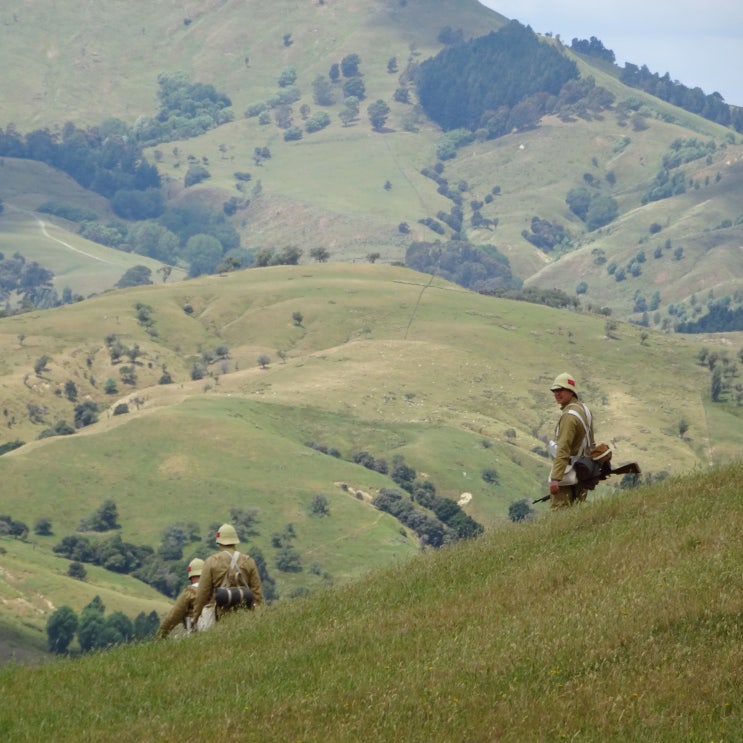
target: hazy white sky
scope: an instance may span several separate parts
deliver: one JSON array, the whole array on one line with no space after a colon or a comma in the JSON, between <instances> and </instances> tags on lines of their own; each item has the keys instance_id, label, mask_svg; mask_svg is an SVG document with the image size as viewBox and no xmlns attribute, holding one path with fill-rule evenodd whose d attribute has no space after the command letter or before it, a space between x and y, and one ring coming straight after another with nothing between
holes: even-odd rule
<instances>
[{"instance_id":1,"label":"hazy white sky","mask_svg":"<svg viewBox=\"0 0 743 743\"><path fill-rule=\"evenodd\" d=\"M743 2L738 0L589 0L481 0L482 4L541 33L553 32L569 45L573 38L588 39L593 35L601 40L605 47L614 51L617 64L623 66L627 61L639 65L646 64L650 71L662 75L668 72L671 78L691 88L698 86L707 94L719 92L728 103L743 107L743 76L740 71L743 60Z\"/></svg>"}]
</instances>

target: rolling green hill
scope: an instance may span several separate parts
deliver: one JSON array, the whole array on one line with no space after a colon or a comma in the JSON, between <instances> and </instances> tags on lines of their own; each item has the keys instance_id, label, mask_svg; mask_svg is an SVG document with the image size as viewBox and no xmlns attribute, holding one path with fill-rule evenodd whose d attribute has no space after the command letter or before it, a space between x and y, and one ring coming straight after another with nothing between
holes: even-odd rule
<instances>
[{"instance_id":1,"label":"rolling green hill","mask_svg":"<svg viewBox=\"0 0 743 743\"><path fill-rule=\"evenodd\" d=\"M225 741L297 740L327 743L353 741L535 741L577 739L622 743L626 741L741 740L743 729L739 708L742 658L740 641L742 597L740 581L742 509L741 465L681 478L491 533L480 539L417 558L317 596L226 619L208 633L178 641L151 642L31 669L15 666L0 667L4 703L0 717L4 737L18 742L50 737L62 741L202 740L217 733Z\"/></svg>"},{"instance_id":2,"label":"rolling green hill","mask_svg":"<svg viewBox=\"0 0 743 743\"><path fill-rule=\"evenodd\" d=\"M4 512L32 527L40 517L52 520L53 536L28 536L36 550L3 539L8 554L29 560L27 580L5 585L11 596L33 603L35 581L50 572L47 610L24 620L40 636L48 614L68 591L67 560L50 555L54 546L107 498L116 502L124 541L157 547L162 531L175 523L196 522L202 539L235 508L258 511L258 534L250 544L263 552L281 597L342 583L385 565L409 559L420 547L416 535L370 505L382 487L396 487L390 477L354 463L354 456L363 450L390 463L398 456L442 496L463 502L464 511L490 531L508 522L509 505L541 495L548 465L543 455L557 414L547 386L564 367L576 374L597 420L597 436L614 444L617 461L638 460L647 476L683 473L736 459L742 447L740 409L732 398L710 403L710 370L699 362L699 350L738 352L741 337L706 338L647 333L632 325L619 325L608 338L605 318L483 296L403 268L378 265L329 264L267 268L108 293L75 305L0 319L3 442L27 442L0 457ZM75 406L90 400L99 405L99 421L70 436L37 438L61 420L74 424ZM277 549L271 539L292 523L303 570L284 573L276 569ZM111 338L140 351L134 361L110 359ZM331 517L319 519L310 514L310 502L319 494L328 499ZM144 602L149 588L123 575L121 582ZM610 481L594 493L600 499L615 494L618 483ZM100 572L89 576L87 593L99 591ZM134 368L134 384L122 381L121 367ZM195 363L205 366L202 379L191 379ZM69 381L75 385L76 402L65 396ZM33 369L42 355L49 359L40 374ZM317 447L338 450L340 457L324 455ZM104 392L108 379L115 381L116 393ZM164 369L174 383L158 384ZM118 405L126 405L126 414L113 415Z\"/></svg>"}]
</instances>

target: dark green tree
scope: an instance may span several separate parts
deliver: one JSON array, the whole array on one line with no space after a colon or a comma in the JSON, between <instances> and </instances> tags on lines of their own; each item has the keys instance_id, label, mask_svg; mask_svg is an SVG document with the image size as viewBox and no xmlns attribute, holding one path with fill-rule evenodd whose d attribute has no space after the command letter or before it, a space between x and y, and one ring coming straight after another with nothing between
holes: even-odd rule
<instances>
[{"instance_id":1,"label":"dark green tree","mask_svg":"<svg viewBox=\"0 0 743 743\"><path fill-rule=\"evenodd\" d=\"M193 277L205 274L214 273L222 260L223 252L223 247L217 238L207 234L197 234L189 238L182 255L189 263L189 275Z\"/></svg>"},{"instance_id":2,"label":"dark green tree","mask_svg":"<svg viewBox=\"0 0 743 743\"><path fill-rule=\"evenodd\" d=\"M344 56L340 64L340 69L343 77L350 78L359 76L359 68L361 60L358 54L352 53L351 54Z\"/></svg>"},{"instance_id":3,"label":"dark green tree","mask_svg":"<svg viewBox=\"0 0 743 743\"><path fill-rule=\"evenodd\" d=\"M314 496L310 504L309 509L310 515L322 517L330 515L329 503L327 497L321 494L319 494Z\"/></svg>"},{"instance_id":4,"label":"dark green tree","mask_svg":"<svg viewBox=\"0 0 743 743\"><path fill-rule=\"evenodd\" d=\"M314 260L320 263L328 262L327 261L330 256L330 253L325 248L321 247L317 247L310 250L310 257Z\"/></svg>"},{"instance_id":5,"label":"dark green tree","mask_svg":"<svg viewBox=\"0 0 743 743\"><path fill-rule=\"evenodd\" d=\"M101 532L120 528L118 521L118 512L115 502L107 498L97 510L86 519L81 520L78 528L82 531L96 531Z\"/></svg>"},{"instance_id":6,"label":"dark green tree","mask_svg":"<svg viewBox=\"0 0 743 743\"><path fill-rule=\"evenodd\" d=\"M74 637L78 629L78 618L73 609L66 605L63 605L52 614L47 621L46 628L48 646L50 651L58 654L63 654L67 652L70 644Z\"/></svg>"},{"instance_id":7,"label":"dark green tree","mask_svg":"<svg viewBox=\"0 0 743 743\"><path fill-rule=\"evenodd\" d=\"M719 402L721 398L724 388L723 374L720 365L716 365L713 369L711 383L711 399L715 402Z\"/></svg>"},{"instance_id":8,"label":"dark green tree","mask_svg":"<svg viewBox=\"0 0 743 743\"><path fill-rule=\"evenodd\" d=\"M317 105L330 106L335 103L335 97L332 84L326 76L318 75L314 80L312 85L313 89L313 99Z\"/></svg>"},{"instance_id":9,"label":"dark green tree","mask_svg":"<svg viewBox=\"0 0 743 743\"><path fill-rule=\"evenodd\" d=\"M39 536L49 536L53 534L52 527L52 523L50 518L46 517L39 517L36 521L34 525L34 532Z\"/></svg>"},{"instance_id":10,"label":"dark green tree","mask_svg":"<svg viewBox=\"0 0 743 743\"><path fill-rule=\"evenodd\" d=\"M84 580L87 576L87 572L82 562L76 561L71 561L68 567L67 575L72 578L79 580Z\"/></svg>"},{"instance_id":11,"label":"dark green tree","mask_svg":"<svg viewBox=\"0 0 743 743\"><path fill-rule=\"evenodd\" d=\"M78 642L83 652L87 652L100 648L105 647L105 639L104 635L105 621L104 617L105 611L105 607L99 595L96 595L81 613L78 624L77 631Z\"/></svg>"},{"instance_id":12,"label":"dark green tree","mask_svg":"<svg viewBox=\"0 0 743 743\"><path fill-rule=\"evenodd\" d=\"M508 515L511 521L515 523L529 519L534 512L534 510L526 499L522 499L509 505Z\"/></svg>"},{"instance_id":13,"label":"dark green tree","mask_svg":"<svg viewBox=\"0 0 743 743\"><path fill-rule=\"evenodd\" d=\"M571 211L583 221L585 221L591 201L591 195L587 188L583 187L579 187L570 190L566 198L566 202Z\"/></svg>"},{"instance_id":14,"label":"dark green tree","mask_svg":"<svg viewBox=\"0 0 743 743\"><path fill-rule=\"evenodd\" d=\"M152 284L153 282L151 278L152 274L152 270L144 265L137 265L130 268L126 271L115 285L115 287L120 289L128 287Z\"/></svg>"},{"instance_id":15,"label":"dark green tree","mask_svg":"<svg viewBox=\"0 0 743 743\"><path fill-rule=\"evenodd\" d=\"M74 411L74 419L75 427L78 429L92 424L98 421L98 409L97 404L90 400L87 400L76 405Z\"/></svg>"},{"instance_id":16,"label":"dark green tree","mask_svg":"<svg viewBox=\"0 0 743 743\"><path fill-rule=\"evenodd\" d=\"M35 374L38 376L47 371L48 371L48 364L52 359L47 355L43 355L35 361L33 366Z\"/></svg>"},{"instance_id":17,"label":"dark green tree","mask_svg":"<svg viewBox=\"0 0 743 743\"><path fill-rule=\"evenodd\" d=\"M154 610L148 614L141 612L136 616L133 624L134 640L145 640L154 637L160 624L160 619Z\"/></svg>"},{"instance_id":18,"label":"dark green tree","mask_svg":"<svg viewBox=\"0 0 743 743\"><path fill-rule=\"evenodd\" d=\"M105 618L103 634L103 641L106 647L127 643L134 639L134 629L132 621L121 611L115 611Z\"/></svg>"},{"instance_id":19,"label":"dark green tree","mask_svg":"<svg viewBox=\"0 0 743 743\"><path fill-rule=\"evenodd\" d=\"M614 220L618 213L618 204L612 197L605 195L600 195L593 198L590 203L585 219L587 228L592 231L608 224Z\"/></svg>"},{"instance_id":20,"label":"dark green tree","mask_svg":"<svg viewBox=\"0 0 743 743\"><path fill-rule=\"evenodd\" d=\"M374 131L381 131L385 125L390 112L390 107L381 99L380 99L369 105L367 110L370 122Z\"/></svg>"}]
</instances>

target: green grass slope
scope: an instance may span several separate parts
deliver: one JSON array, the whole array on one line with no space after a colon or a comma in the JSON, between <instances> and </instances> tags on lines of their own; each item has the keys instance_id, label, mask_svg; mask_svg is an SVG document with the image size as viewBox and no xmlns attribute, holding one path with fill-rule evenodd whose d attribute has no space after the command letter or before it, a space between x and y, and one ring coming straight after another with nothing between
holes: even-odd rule
<instances>
[{"instance_id":1,"label":"green grass slope","mask_svg":"<svg viewBox=\"0 0 743 743\"><path fill-rule=\"evenodd\" d=\"M209 633L179 641L152 642L34 669L9 666L0 669L3 698L0 727L7 740L203 740L217 734L225 741L293 740L326 742L367 741L538 741L571 739L613 741L739 740L743 735L740 706L742 593L739 578L743 496L737 484L743 473L740 463L649 487L496 531L478 540L433 553L310 598L225 620Z\"/></svg>"},{"instance_id":2,"label":"green grass slope","mask_svg":"<svg viewBox=\"0 0 743 743\"><path fill-rule=\"evenodd\" d=\"M0 443L22 440L27 444L0 457L4 512L32 527L38 518L51 518L54 537L30 536L29 573L52 581L42 610L26 620L37 637L68 588L67 561L52 555L52 548L108 497L116 502L123 540L157 547L164 528L190 520L199 526L202 539L235 508L257 510L259 532L251 543L261 549L283 598L355 579L371 570L407 560L420 549L415 535L369 503L392 479L351 462L355 453L365 451L390 463L397 454L443 496L457 500L469 493L464 510L490 531L507 522L508 507L517 500L543 495L548 464L542 454L558 413L547 387L557 373L568 368L577 376L595 416L597 437L614 444L616 461L638 460L646 474L680 474L735 460L743 446L741 408L732 401L709 402L710 374L697 360L700 349L721 350L720 340L641 333L641 328L620 324L612 339L605 336L605 318L482 296L403 268L379 265L326 264L268 268L108 293L82 303L0 319ZM65 398L65 385L73 381L79 401L92 400L100 406L100 420L70 436L36 439L41 432L61 420L72 423L75 403ZM271 537L292 523L303 570L284 574L276 569L277 549ZM141 351L135 362L112 362L104 339L111 334ZM316 494L327 497L331 513L326 519L310 516L309 505ZM30 583L8 589L32 604L38 593ZM618 484L610 480L594 492L591 499L611 498ZM207 365L203 355L226 345L228 356ZM144 584L125 578L126 588L145 601ZM92 573L86 593L99 591L104 573ZM197 362L208 366L204 379L191 380L191 368ZM121 381L121 366L135 369L135 385ZM338 459L307 446L310 442L340 451ZM35 375L34 364L43 355L50 357L46 369ZM157 384L164 368L173 376L174 384ZM118 383L116 395L102 391L108 378ZM743 339L729 336L727 350L741 347ZM138 321L140 307L148 307L149 325ZM130 412L113 416L114 407L125 402ZM17 615L13 604L3 604L3 614ZM2 540L10 554L17 543ZM495 482L482 476L495 469ZM689 427L680 437L681 420Z\"/></svg>"},{"instance_id":3,"label":"green grass slope","mask_svg":"<svg viewBox=\"0 0 743 743\"><path fill-rule=\"evenodd\" d=\"M410 55L425 57L440 46L435 37L447 25L463 30L467 37L499 28L506 19L473 0L406 0L353 0L300 3L290 0L267 3L257 0L188 0L179 4L156 5L142 0L103 6L93 0L77 0L62 6L52 0L42 0L30 6L2 8L0 31L2 57L13 62L0 84L0 99L14 103L4 115L22 131L59 125L67 121L96 126L107 115L133 122L138 116L156 114L157 74L183 70L196 79L228 91L237 112L275 91L277 77L286 66L295 65L308 83L348 54L358 53L370 68L382 71L393 54L403 68ZM286 34L292 38L288 46L283 42ZM395 77L389 76L390 95Z\"/></svg>"}]
</instances>

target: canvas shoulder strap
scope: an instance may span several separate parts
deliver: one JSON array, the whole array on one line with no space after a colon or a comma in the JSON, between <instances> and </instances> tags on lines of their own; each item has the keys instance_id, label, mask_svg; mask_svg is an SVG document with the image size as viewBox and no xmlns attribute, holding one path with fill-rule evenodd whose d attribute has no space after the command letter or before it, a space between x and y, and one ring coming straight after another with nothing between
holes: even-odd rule
<instances>
[{"instance_id":1,"label":"canvas shoulder strap","mask_svg":"<svg viewBox=\"0 0 743 743\"><path fill-rule=\"evenodd\" d=\"M238 560L241 554L238 550L234 550L230 562L228 570L221 584L221 587L248 585L247 579L238 565Z\"/></svg>"},{"instance_id":2,"label":"canvas shoulder strap","mask_svg":"<svg viewBox=\"0 0 743 743\"><path fill-rule=\"evenodd\" d=\"M232 554L228 568L220 584L220 587L229 587L231 582L231 577L235 572L237 568L237 561L239 557L240 553L235 549Z\"/></svg>"},{"instance_id":3,"label":"canvas shoulder strap","mask_svg":"<svg viewBox=\"0 0 743 743\"><path fill-rule=\"evenodd\" d=\"M583 403L578 403L584 411L585 418L574 408L570 408L567 413L574 416L579 419L584 429L585 433L584 441L581 454L586 454L592 449L591 433L592 417L589 409Z\"/></svg>"}]
</instances>

